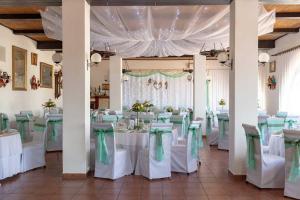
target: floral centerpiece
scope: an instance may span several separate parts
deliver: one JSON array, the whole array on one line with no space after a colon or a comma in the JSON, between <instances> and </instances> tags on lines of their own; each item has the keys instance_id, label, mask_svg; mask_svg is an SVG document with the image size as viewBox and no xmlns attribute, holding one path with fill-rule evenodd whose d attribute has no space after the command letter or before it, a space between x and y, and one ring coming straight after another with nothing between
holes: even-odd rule
<instances>
[{"instance_id":1,"label":"floral centerpiece","mask_svg":"<svg viewBox=\"0 0 300 200\"><path fill-rule=\"evenodd\" d=\"M136 112L137 114L137 121L134 128L136 129L140 129L142 128L139 122L139 113L141 112L145 112L146 108L145 110L144 104L137 101L137 102L132 105L131 111Z\"/></svg>"},{"instance_id":2,"label":"floral centerpiece","mask_svg":"<svg viewBox=\"0 0 300 200\"><path fill-rule=\"evenodd\" d=\"M56 107L55 101L54 103L50 98L48 101L41 105L45 108L48 108L50 112L50 109Z\"/></svg>"},{"instance_id":3,"label":"floral centerpiece","mask_svg":"<svg viewBox=\"0 0 300 200\"><path fill-rule=\"evenodd\" d=\"M150 112L150 110L154 105L149 101L145 101L143 104L144 107L146 112Z\"/></svg>"},{"instance_id":4,"label":"floral centerpiece","mask_svg":"<svg viewBox=\"0 0 300 200\"><path fill-rule=\"evenodd\" d=\"M166 111L169 112L173 113L172 112L175 110L170 106L168 107L167 107Z\"/></svg>"},{"instance_id":5,"label":"floral centerpiece","mask_svg":"<svg viewBox=\"0 0 300 200\"><path fill-rule=\"evenodd\" d=\"M223 109L226 104L225 100L223 99L222 98L219 102L219 104L222 108L222 111Z\"/></svg>"}]
</instances>

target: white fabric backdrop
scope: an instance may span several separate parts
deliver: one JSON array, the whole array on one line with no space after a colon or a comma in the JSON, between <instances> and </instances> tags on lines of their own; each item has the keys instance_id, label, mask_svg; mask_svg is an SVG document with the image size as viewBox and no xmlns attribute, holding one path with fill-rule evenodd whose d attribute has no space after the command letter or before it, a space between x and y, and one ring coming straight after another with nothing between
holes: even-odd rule
<instances>
[{"instance_id":1,"label":"white fabric backdrop","mask_svg":"<svg viewBox=\"0 0 300 200\"><path fill-rule=\"evenodd\" d=\"M218 102L222 99L224 99L226 103L226 106L224 106L224 109L228 109L229 101L229 70L223 69L225 70L221 70L217 69L219 70L209 70L207 71L208 75L210 78L211 79L209 89L210 96L209 98L211 110L214 112L220 107Z\"/></svg>"},{"instance_id":2,"label":"white fabric backdrop","mask_svg":"<svg viewBox=\"0 0 300 200\"><path fill-rule=\"evenodd\" d=\"M93 49L103 51L107 50L105 44L109 44L112 50L116 50L117 54L123 57L154 56L170 56L193 55L198 54L201 50L222 49L229 46L229 25L230 11L229 6L206 6L201 6L123 6L119 7L111 6L95 6L91 7L91 44ZM61 7L47 7L46 11L41 11L43 27L47 36L54 39L62 40ZM275 11L267 12L262 5L259 5L258 28L259 36L273 31L273 26L275 22Z\"/></svg>"},{"instance_id":3,"label":"white fabric backdrop","mask_svg":"<svg viewBox=\"0 0 300 200\"><path fill-rule=\"evenodd\" d=\"M168 77L158 73L145 77L139 77L129 76L129 80L123 83L123 105L131 107L137 100L141 102L147 100L151 101L156 107L162 108L166 106L172 106L177 108L180 107L189 108L193 108L193 81L187 81L187 75L178 78L174 78ZM166 80L168 83L168 89L165 89L164 84L161 89L155 89L152 84L148 86L147 84L149 77L157 81L163 81L163 84Z\"/></svg>"},{"instance_id":4,"label":"white fabric backdrop","mask_svg":"<svg viewBox=\"0 0 300 200\"><path fill-rule=\"evenodd\" d=\"M279 111L287 111L291 115L300 115L300 62L299 57L300 59L300 49L297 49L281 55L276 57L276 62L278 73L277 83L279 83L278 88L279 86Z\"/></svg>"}]
</instances>

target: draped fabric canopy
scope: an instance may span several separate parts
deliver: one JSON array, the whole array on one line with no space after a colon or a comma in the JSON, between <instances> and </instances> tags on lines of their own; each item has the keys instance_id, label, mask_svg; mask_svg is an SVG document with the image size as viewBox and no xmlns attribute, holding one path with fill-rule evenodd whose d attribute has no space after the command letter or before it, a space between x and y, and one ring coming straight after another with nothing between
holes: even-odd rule
<instances>
[{"instance_id":1,"label":"draped fabric canopy","mask_svg":"<svg viewBox=\"0 0 300 200\"><path fill-rule=\"evenodd\" d=\"M186 78L191 74L175 71L164 72L160 71L152 71L148 72L138 72L126 73L129 77L127 82L123 82L123 105L130 107L137 101L143 102L144 101L149 101L157 107L159 108L163 108L167 106L171 106L177 108L181 107L188 108L193 108L193 80L190 81ZM161 82L161 88L159 83ZM148 81L151 80L151 83Z\"/></svg>"},{"instance_id":2,"label":"draped fabric canopy","mask_svg":"<svg viewBox=\"0 0 300 200\"><path fill-rule=\"evenodd\" d=\"M105 51L109 45L110 50L116 50L117 54L123 57L156 56L172 56L193 55L198 54L201 50L222 49L229 46L229 19L230 11L229 6L206 6L141 6L113 7L97 6L91 7L91 41L92 49L101 51ZM62 40L62 14L61 7L47 7L46 11L41 11L43 27L47 36L54 39ZM258 28L259 35L265 34L273 31L273 26L275 22L275 11L267 12L262 5L259 5Z\"/></svg>"}]
</instances>

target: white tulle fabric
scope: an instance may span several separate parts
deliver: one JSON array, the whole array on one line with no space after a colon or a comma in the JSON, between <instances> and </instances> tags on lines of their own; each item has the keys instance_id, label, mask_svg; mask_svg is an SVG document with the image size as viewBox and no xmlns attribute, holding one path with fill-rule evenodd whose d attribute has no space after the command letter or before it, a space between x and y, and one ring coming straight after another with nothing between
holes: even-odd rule
<instances>
[{"instance_id":1,"label":"white tulle fabric","mask_svg":"<svg viewBox=\"0 0 300 200\"><path fill-rule=\"evenodd\" d=\"M172 106L178 108L178 107L191 108L193 107L193 81L187 81L187 75L177 78L167 77L158 73L153 75L145 77L139 77L129 76L129 80L123 83L123 105L126 106L131 107L137 100L142 102L146 100L151 101L152 104L159 108L162 108L166 106ZM165 84L166 80L168 84L168 88L163 87L159 89L154 88L153 85L147 85L147 82L150 78L154 80L161 81Z\"/></svg>"},{"instance_id":2,"label":"white tulle fabric","mask_svg":"<svg viewBox=\"0 0 300 200\"><path fill-rule=\"evenodd\" d=\"M202 50L205 50L225 48L229 46L229 24L230 10L229 6L206 6L139 6L117 7L112 6L108 7L102 6L97 6L91 7L91 44L93 49L102 51L105 50L105 42L110 45L111 50L116 50L117 54L123 57L154 56L180 56L186 54L192 55L197 54ZM47 36L54 39L62 40L62 14L61 7L47 7L46 11L41 11L43 27ZM267 12L262 5L259 5L258 30L259 35L265 34L273 31L273 26L275 22L275 11Z\"/></svg>"}]
</instances>

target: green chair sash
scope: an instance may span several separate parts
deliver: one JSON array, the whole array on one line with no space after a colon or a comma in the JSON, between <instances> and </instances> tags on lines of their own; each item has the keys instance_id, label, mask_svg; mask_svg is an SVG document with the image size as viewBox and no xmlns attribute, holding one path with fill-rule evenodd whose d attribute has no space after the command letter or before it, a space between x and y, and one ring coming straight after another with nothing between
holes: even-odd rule
<instances>
[{"instance_id":1,"label":"green chair sash","mask_svg":"<svg viewBox=\"0 0 300 200\"><path fill-rule=\"evenodd\" d=\"M194 126L191 125L189 128L189 132L192 132L191 150L191 154L193 158L197 158L198 156L198 149L199 151L198 147L199 141L196 139L198 138L197 135L197 131L198 127Z\"/></svg>"},{"instance_id":2,"label":"green chair sash","mask_svg":"<svg viewBox=\"0 0 300 200\"><path fill-rule=\"evenodd\" d=\"M18 130L20 134L22 142L23 141L24 141L26 133L26 125L30 126L29 125L29 119L24 117L25 118L21 117L23 118L18 118L16 119L17 127Z\"/></svg>"},{"instance_id":3,"label":"green chair sash","mask_svg":"<svg viewBox=\"0 0 300 200\"><path fill-rule=\"evenodd\" d=\"M246 133L247 147L248 147L247 150L247 164L248 168L254 170L256 168L255 151L255 144L254 140L257 139L261 140L260 139L260 135L255 135L250 133Z\"/></svg>"},{"instance_id":4,"label":"green chair sash","mask_svg":"<svg viewBox=\"0 0 300 200\"><path fill-rule=\"evenodd\" d=\"M6 114L2 113L0 115L0 131L2 131L8 129L9 125L8 127L9 122L8 117Z\"/></svg>"},{"instance_id":5,"label":"green chair sash","mask_svg":"<svg viewBox=\"0 0 300 200\"><path fill-rule=\"evenodd\" d=\"M289 174L288 180L291 182L295 182L300 176L300 162L299 164L300 158L300 139L294 139L286 138L285 136L285 148L294 148L294 152L292 160L291 168Z\"/></svg>"},{"instance_id":6,"label":"green chair sash","mask_svg":"<svg viewBox=\"0 0 300 200\"><path fill-rule=\"evenodd\" d=\"M150 134L155 134L156 139L155 143L156 147L155 152L155 159L158 161L162 161L164 158L164 151L162 139L162 135L168 133L172 133L172 131L171 129L155 128L150 130Z\"/></svg>"},{"instance_id":7,"label":"green chair sash","mask_svg":"<svg viewBox=\"0 0 300 200\"><path fill-rule=\"evenodd\" d=\"M98 128L94 128L94 133L95 133L97 137L97 141L98 145L97 152L98 159L102 164L107 165L109 164L109 159L107 146L105 138L105 134L113 134L114 132L112 128L106 129Z\"/></svg>"},{"instance_id":8,"label":"green chair sash","mask_svg":"<svg viewBox=\"0 0 300 200\"><path fill-rule=\"evenodd\" d=\"M220 118L218 119L219 125L219 133L221 138L224 138L226 130L226 126L229 122L229 121L228 119Z\"/></svg>"},{"instance_id":9,"label":"green chair sash","mask_svg":"<svg viewBox=\"0 0 300 200\"><path fill-rule=\"evenodd\" d=\"M263 144L266 144L265 141L266 143L265 138L265 133L266 135L265 131L267 128L267 121L263 121L265 122L259 122L258 125L259 130L261 134L261 139Z\"/></svg>"},{"instance_id":10,"label":"green chair sash","mask_svg":"<svg viewBox=\"0 0 300 200\"><path fill-rule=\"evenodd\" d=\"M212 122L213 116L212 112L207 112L206 117L206 134L207 136L211 134L212 132Z\"/></svg>"},{"instance_id":11,"label":"green chair sash","mask_svg":"<svg viewBox=\"0 0 300 200\"><path fill-rule=\"evenodd\" d=\"M295 125L297 124L297 120L291 119L287 119L289 120L285 120L285 122L288 126L288 129L292 129L294 126Z\"/></svg>"},{"instance_id":12,"label":"green chair sash","mask_svg":"<svg viewBox=\"0 0 300 200\"><path fill-rule=\"evenodd\" d=\"M57 142L57 137L58 133L57 126L58 125L62 124L62 119L49 119L48 122L48 126L51 127L51 141L55 142L56 140Z\"/></svg>"}]
</instances>

